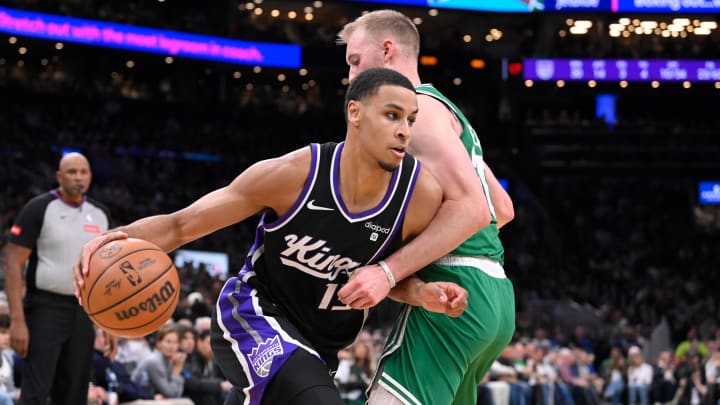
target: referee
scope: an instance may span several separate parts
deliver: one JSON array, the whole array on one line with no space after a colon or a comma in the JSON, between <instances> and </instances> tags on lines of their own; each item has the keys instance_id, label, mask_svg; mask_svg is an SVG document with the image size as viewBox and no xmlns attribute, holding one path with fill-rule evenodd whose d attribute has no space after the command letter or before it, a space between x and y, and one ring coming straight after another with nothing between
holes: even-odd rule
<instances>
[{"instance_id":1,"label":"referee","mask_svg":"<svg viewBox=\"0 0 720 405\"><path fill-rule=\"evenodd\" d=\"M35 197L24 206L16 217L10 232L9 243L4 247L0 256L0 268L4 268L11 320L10 331L11 346L23 360L20 404L47 404L50 397L55 404L86 404L93 352L94 330L91 322L74 295L72 280L72 263L83 244L109 228L109 216L106 208L85 195L90 185L92 176L88 160L81 153L68 153L61 158L56 176L59 187ZM27 261L25 289L23 285L23 270Z\"/></svg>"}]
</instances>

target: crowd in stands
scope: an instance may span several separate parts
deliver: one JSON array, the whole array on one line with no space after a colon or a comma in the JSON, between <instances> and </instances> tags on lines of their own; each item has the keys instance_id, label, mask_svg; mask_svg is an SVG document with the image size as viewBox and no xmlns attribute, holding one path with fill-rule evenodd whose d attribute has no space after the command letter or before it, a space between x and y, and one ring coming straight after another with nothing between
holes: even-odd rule
<instances>
[{"instance_id":1,"label":"crowd in stands","mask_svg":"<svg viewBox=\"0 0 720 405\"><path fill-rule=\"evenodd\" d=\"M543 327L538 327L530 335L519 333L496 361L478 389L479 394L478 405L602 405L639 404L716 405L720 397L720 329L714 328L711 336L701 337L695 328L690 329L683 340L653 352L653 337L627 336L612 342L607 353L601 348L608 345L604 337L589 333L579 326L567 337L557 331L551 337ZM199 312L179 310L170 322L146 338L121 339L117 356L113 358L106 357L105 334L97 327L93 377L87 403L99 405L107 403L109 395L117 395L121 403L129 403L138 400L150 400L164 405L221 404L231 385L214 363L209 336L210 319L206 316L188 317L188 313L208 313L212 306L207 298L195 302L184 302L181 307L203 307ZM335 380L348 405L362 404L387 332L386 328L365 328L353 345L339 353L340 364ZM6 312L0 311L0 348L2 355L0 366L0 404L17 398L22 360L9 349L8 331L9 318Z\"/></svg>"}]
</instances>

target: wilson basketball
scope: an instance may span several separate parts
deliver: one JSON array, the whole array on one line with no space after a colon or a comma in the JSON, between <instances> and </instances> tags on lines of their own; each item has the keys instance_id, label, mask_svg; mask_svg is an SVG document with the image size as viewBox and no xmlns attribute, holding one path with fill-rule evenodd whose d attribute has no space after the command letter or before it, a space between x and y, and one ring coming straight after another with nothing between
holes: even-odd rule
<instances>
[{"instance_id":1,"label":"wilson basketball","mask_svg":"<svg viewBox=\"0 0 720 405\"><path fill-rule=\"evenodd\" d=\"M102 247L90 257L89 270L81 296L84 309L94 323L116 336L127 337L138 337L145 336L159 329L172 315L178 303L180 291L179 275L170 257L157 246L142 239L130 238L110 242Z\"/></svg>"}]
</instances>

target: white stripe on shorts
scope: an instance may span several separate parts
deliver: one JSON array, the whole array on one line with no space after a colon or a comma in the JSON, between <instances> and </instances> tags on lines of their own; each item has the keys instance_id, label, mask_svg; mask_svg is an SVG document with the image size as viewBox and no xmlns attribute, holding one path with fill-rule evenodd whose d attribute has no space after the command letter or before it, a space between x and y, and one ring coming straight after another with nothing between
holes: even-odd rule
<instances>
[{"instance_id":1,"label":"white stripe on shorts","mask_svg":"<svg viewBox=\"0 0 720 405\"><path fill-rule=\"evenodd\" d=\"M481 270L491 277L502 279L506 278L505 272L502 266L497 261L484 257L459 256L455 255L447 255L434 262L435 264L449 266L461 266L474 267Z\"/></svg>"}]
</instances>

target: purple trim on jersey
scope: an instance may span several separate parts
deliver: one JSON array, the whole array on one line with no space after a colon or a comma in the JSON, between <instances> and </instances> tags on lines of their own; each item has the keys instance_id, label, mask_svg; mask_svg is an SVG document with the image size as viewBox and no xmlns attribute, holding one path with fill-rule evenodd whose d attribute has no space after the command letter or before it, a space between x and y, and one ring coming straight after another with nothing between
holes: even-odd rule
<instances>
[{"instance_id":1,"label":"purple trim on jersey","mask_svg":"<svg viewBox=\"0 0 720 405\"><path fill-rule=\"evenodd\" d=\"M254 241L248 252L242 269L248 269L252 270L253 268L252 258L254 257L255 253L259 247L264 245L265 224L264 223L266 213L263 213L260 219L256 228Z\"/></svg>"},{"instance_id":2,"label":"purple trim on jersey","mask_svg":"<svg viewBox=\"0 0 720 405\"><path fill-rule=\"evenodd\" d=\"M392 177L385 195L378 205L368 210L355 214L350 212L344 202L341 195L339 183L340 159L341 153L344 146L344 142L338 144L334 153L332 161L331 175L332 193L339 206L340 210L346 218L353 222L370 218L383 210L392 198L397 188L400 176L402 165L397 168L393 171Z\"/></svg>"},{"instance_id":3,"label":"purple trim on jersey","mask_svg":"<svg viewBox=\"0 0 720 405\"><path fill-rule=\"evenodd\" d=\"M274 228L287 220L294 215L300 210L308 196L317 175L320 150L320 145L316 143L310 143L311 153L311 160L309 173L302 190L298 198L288 212L271 223L264 225L268 228Z\"/></svg>"},{"instance_id":4,"label":"purple trim on jersey","mask_svg":"<svg viewBox=\"0 0 720 405\"><path fill-rule=\"evenodd\" d=\"M382 256L390 243L395 237L398 231L402 231L402 226L404 222L404 218L416 184L417 179L419 176L421 166L421 162L415 158L415 166L405 195L399 212L396 218L396 221L390 233L383 244L373 257L367 263L374 263L377 258Z\"/></svg>"},{"instance_id":5,"label":"purple trim on jersey","mask_svg":"<svg viewBox=\"0 0 720 405\"><path fill-rule=\"evenodd\" d=\"M242 269L239 275L228 280L219 295L217 305L219 316L219 324L223 332L224 339L231 343L236 356L244 371L249 385L244 390L249 400L248 405L260 405L265 390L272 379L291 355L299 346L287 340L287 335L276 322L271 322L272 318L265 317L258 303L257 291L249 285L242 281L251 276L248 269Z\"/></svg>"},{"instance_id":6,"label":"purple trim on jersey","mask_svg":"<svg viewBox=\"0 0 720 405\"><path fill-rule=\"evenodd\" d=\"M58 199L63 203L67 205L75 208L79 207L88 200L86 195L82 195L82 200L80 203L76 203L68 201L62 198L61 194L59 193L57 189L53 189L48 192Z\"/></svg>"}]
</instances>

